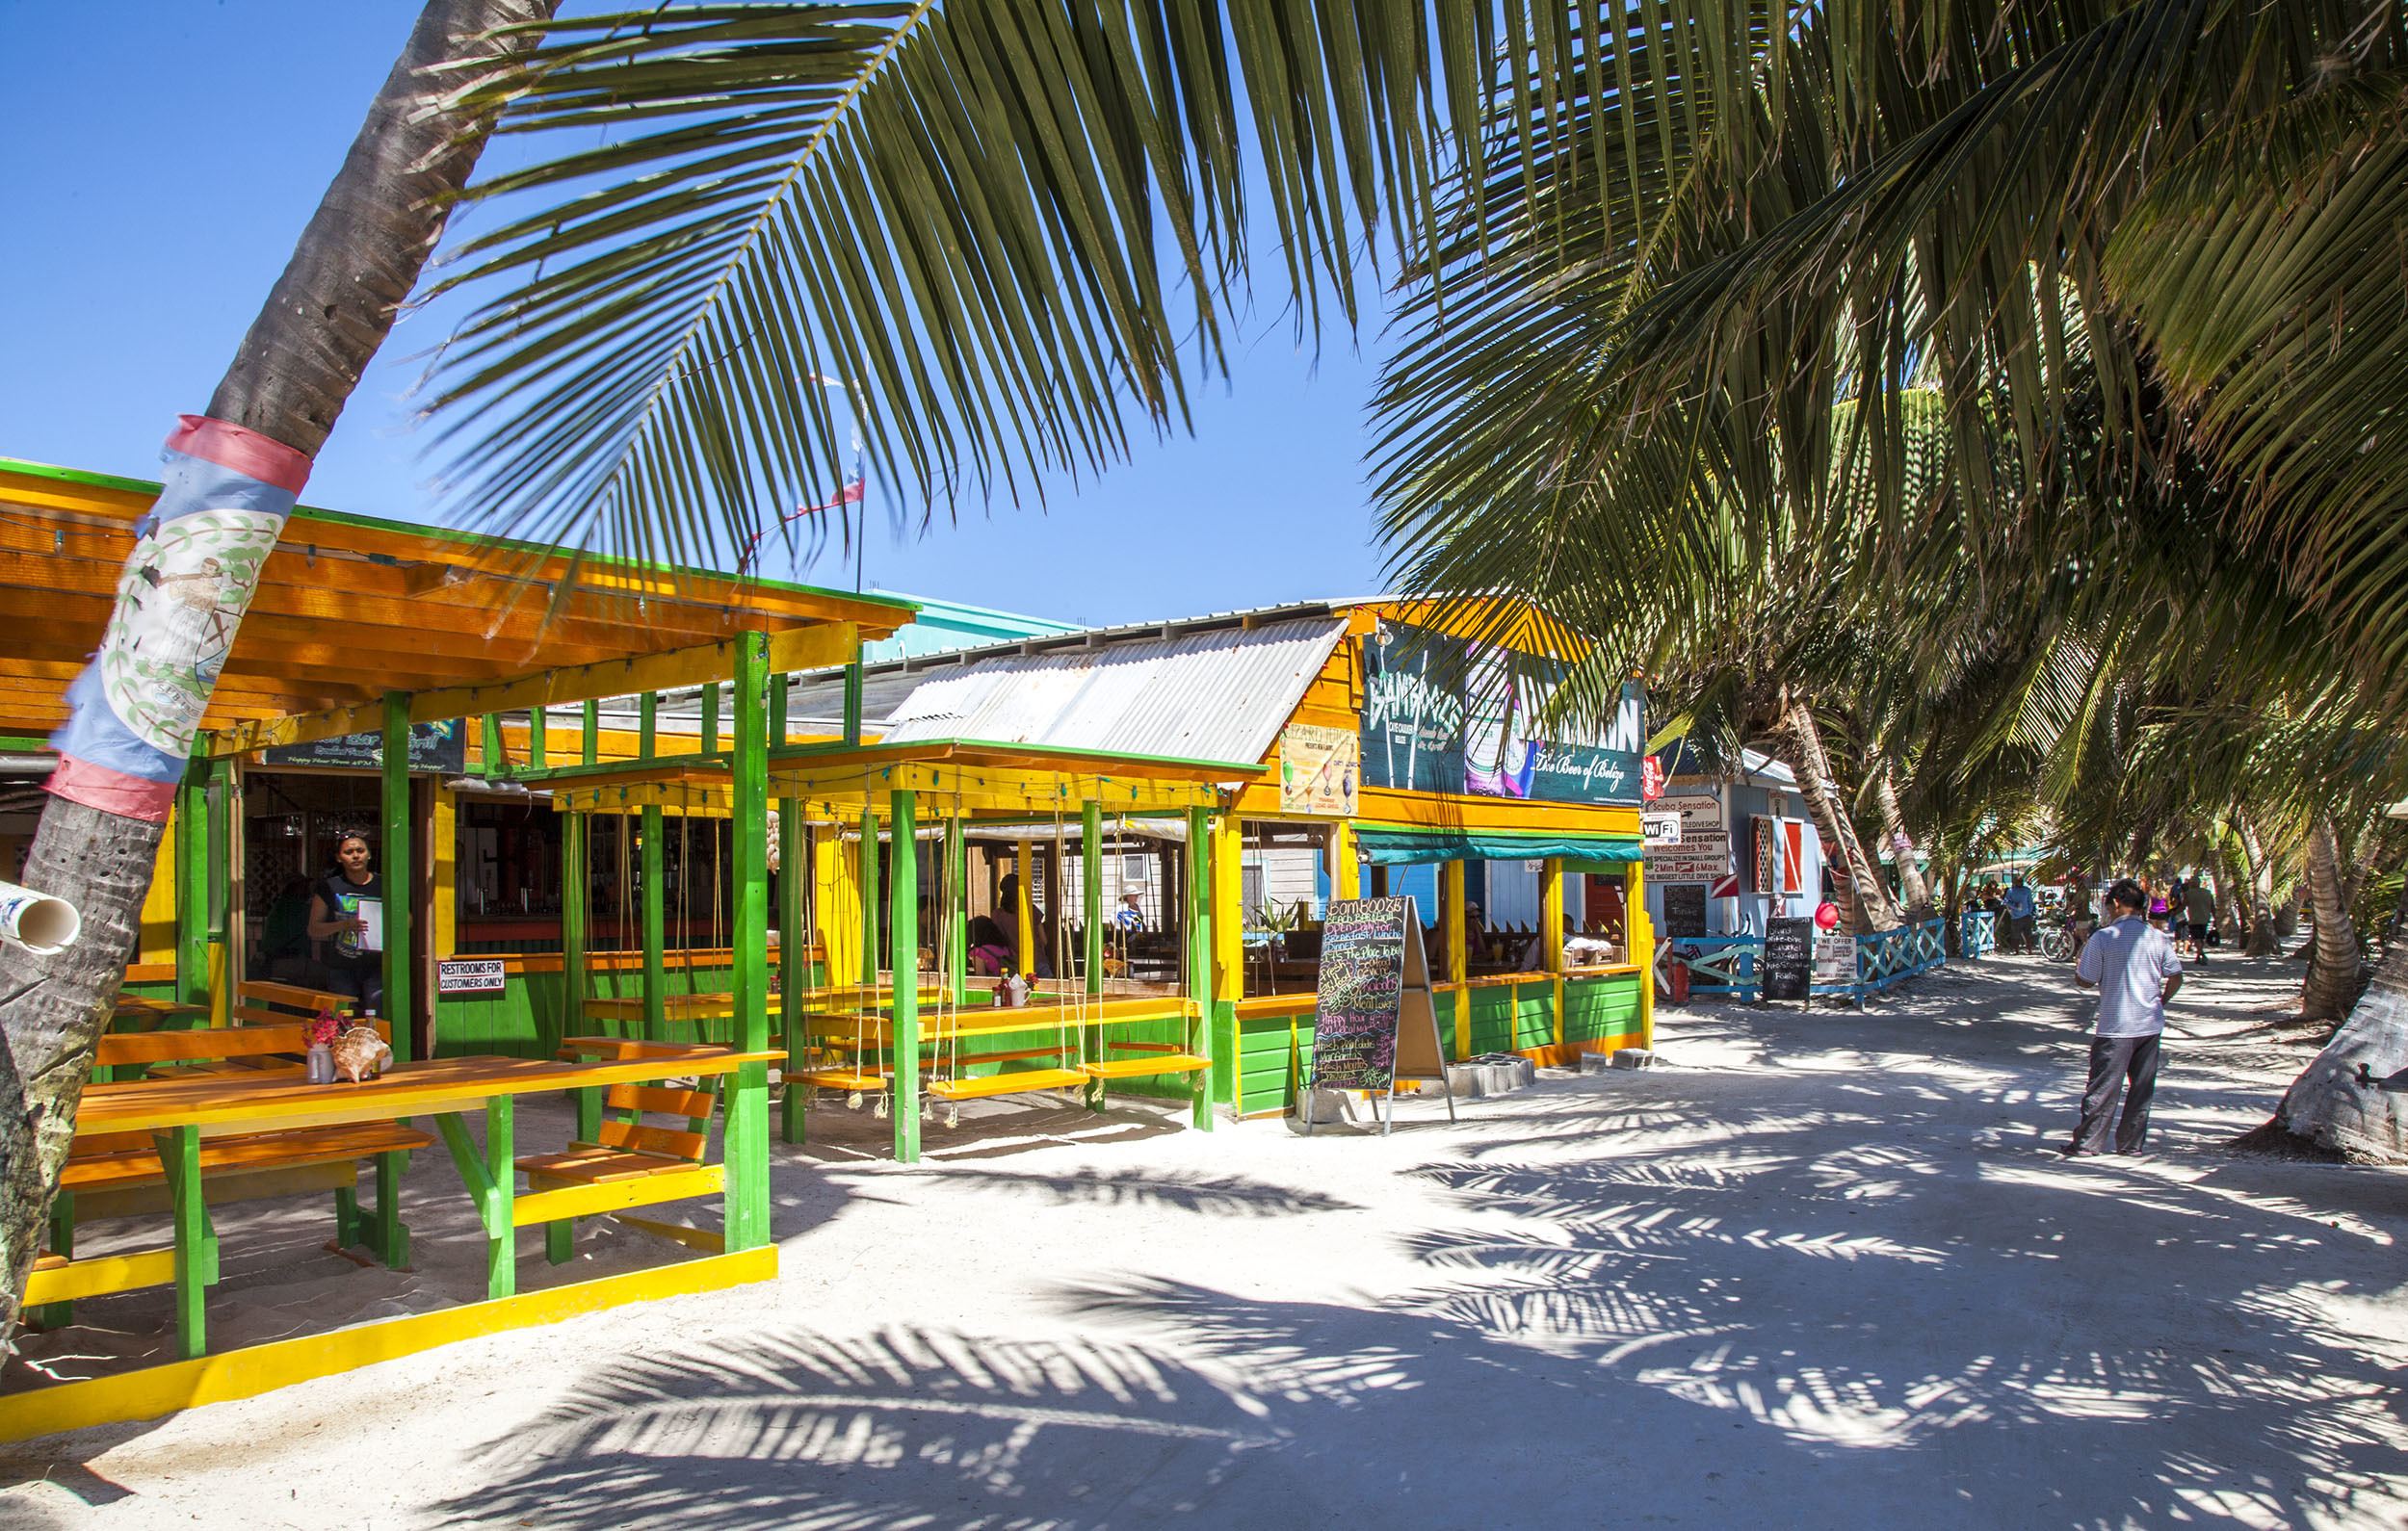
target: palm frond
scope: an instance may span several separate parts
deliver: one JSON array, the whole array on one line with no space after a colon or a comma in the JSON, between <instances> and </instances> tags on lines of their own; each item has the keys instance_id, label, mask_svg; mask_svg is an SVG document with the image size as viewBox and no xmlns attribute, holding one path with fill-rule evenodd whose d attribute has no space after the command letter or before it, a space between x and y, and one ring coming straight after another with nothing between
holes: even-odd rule
<instances>
[{"instance_id":1,"label":"palm frond","mask_svg":"<svg viewBox=\"0 0 2408 1531\"><path fill-rule=\"evenodd\" d=\"M1377 237L1408 242L1432 221L1429 192L1456 142L1478 143L1444 84L1454 70L1481 80L1496 45L1489 12L1401 1L1111 4L1101 0L762 0L662 6L556 24L519 76L482 91L508 135L532 135L554 154L475 189L502 220L458 247L447 284L485 297L442 355L437 402L455 491L542 539L721 566L780 508L827 499L849 472L847 392L879 478L932 511L958 493L1034 495L1049 472L1090 473L1126 453L1134 431L1184 424L1190 367L1221 364L1228 294L1243 297L1260 221L1269 221L1308 332L1324 298L1351 324L1355 251Z\"/></svg>"}]
</instances>

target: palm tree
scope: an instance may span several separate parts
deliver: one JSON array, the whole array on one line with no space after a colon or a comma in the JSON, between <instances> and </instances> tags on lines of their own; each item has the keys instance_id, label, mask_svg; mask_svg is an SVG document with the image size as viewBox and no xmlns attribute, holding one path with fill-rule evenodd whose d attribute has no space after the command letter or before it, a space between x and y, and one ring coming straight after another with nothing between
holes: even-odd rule
<instances>
[{"instance_id":1,"label":"palm tree","mask_svg":"<svg viewBox=\"0 0 2408 1531\"><path fill-rule=\"evenodd\" d=\"M504 65L520 45L504 29L541 23L555 0L430 0L340 169L211 399L208 413L222 457L272 465L251 477L287 480L273 525L278 529L303 476L411 289L483 148L490 112L461 100L461 86ZM52 957L11 951L9 993L0 1002L0 1346L12 1336L108 1006L123 974L181 759L151 747L164 770L152 792L139 777L123 777L116 793L56 779L23 873L28 884L72 902L84 917L80 942ZM80 693L78 728L100 722L105 703ZM90 732L69 736L69 752L94 738Z\"/></svg>"},{"instance_id":2,"label":"palm tree","mask_svg":"<svg viewBox=\"0 0 2408 1531\"><path fill-rule=\"evenodd\" d=\"M1652 36L1593 39L1525 112L1505 104L1483 163L1447 188L1438 258L1418 269L1381 401L1384 518L1400 564L1449 587L1530 593L1585 628L1667 588L1690 611L1740 556L1819 558L1832 608L1871 613L1890 643L1933 643L1920 602L1939 598L2016 628L2011 649L2037 672L2083 641L2097 661L2085 684L2064 686L2044 767L2055 796L2127 797L2126 834L2174 821L2150 791L2098 790L2098 762L2203 700L2175 669L2216 658L2220 685L2287 699L2295 719L2336 710L2399 724L2408 703L2408 543L2400 540L2391 412L2408 346L2408 289L2395 278L2408 14L2395 0L1977 0L1943 9L1850 4L1782 8L1754 48L1623 74L1595 65L1725 8L1674 3L1648 13ZM1955 491L1943 504L1918 490L1924 392L1934 393ZM1848 470L1866 475L1879 513L1865 516ZM2408 1062L2408 1031L2384 1044Z\"/></svg>"}]
</instances>

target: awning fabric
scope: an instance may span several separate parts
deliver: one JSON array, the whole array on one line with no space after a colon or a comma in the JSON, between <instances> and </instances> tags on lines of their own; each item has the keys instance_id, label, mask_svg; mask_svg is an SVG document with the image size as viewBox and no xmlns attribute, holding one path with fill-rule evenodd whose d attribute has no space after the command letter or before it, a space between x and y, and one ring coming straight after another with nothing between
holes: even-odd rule
<instances>
[{"instance_id":1,"label":"awning fabric","mask_svg":"<svg viewBox=\"0 0 2408 1531\"><path fill-rule=\"evenodd\" d=\"M1641 859L1642 847L1639 838L1441 829L1361 827L1355 836L1366 860L1376 866L1442 863L1450 861L1527 860L1560 857L1583 862L1624 864Z\"/></svg>"}]
</instances>

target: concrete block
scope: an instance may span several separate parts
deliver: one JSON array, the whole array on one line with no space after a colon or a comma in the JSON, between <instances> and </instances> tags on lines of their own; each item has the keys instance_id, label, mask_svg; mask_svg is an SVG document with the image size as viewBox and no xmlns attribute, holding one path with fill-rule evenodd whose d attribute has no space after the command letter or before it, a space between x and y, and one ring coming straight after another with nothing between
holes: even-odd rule
<instances>
[{"instance_id":1,"label":"concrete block","mask_svg":"<svg viewBox=\"0 0 2408 1531\"><path fill-rule=\"evenodd\" d=\"M1617 1069L1651 1069L1658 1065L1658 1055L1651 1051L1634 1048L1617 1050L1611 1056L1611 1067Z\"/></svg>"},{"instance_id":2,"label":"concrete block","mask_svg":"<svg viewBox=\"0 0 2408 1531\"><path fill-rule=\"evenodd\" d=\"M1581 1054L1579 1061L1580 1072L1584 1075L1590 1075L1608 1073L1617 1067L1610 1053L1588 1051Z\"/></svg>"},{"instance_id":3,"label":"concrete block","mask_svg":"<svg viewBox=\"0 0 2408 1531\"><path fill-rule=\"evenodd\" d=\"M1450 1086L1457 1099L1484 1099L1508 1094L1535 1083L1535 1065L1529 1059L1509 1054L1493 1054L1448 1066Z\"/></svg>"},{"instance_id":4,"label":"concrete block","mask_svg":"<svg viewBox=\"0 0 2408 1531\"><path fill-rule=\"evenodd\" d=\"M1313 1088L1305 1091L1299 1103L1299 1120L1318 1125L1339 1125L1351 1123L1356 1119L1355 1103L1353 1093L1340 1090Z\"/></svg>"}]
</instances>

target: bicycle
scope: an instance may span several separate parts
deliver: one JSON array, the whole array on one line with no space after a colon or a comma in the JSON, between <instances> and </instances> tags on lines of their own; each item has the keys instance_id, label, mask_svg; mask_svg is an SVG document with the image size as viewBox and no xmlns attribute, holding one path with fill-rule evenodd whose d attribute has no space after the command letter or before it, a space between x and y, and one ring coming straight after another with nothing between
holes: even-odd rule
<instances>
[{"instance_id":1,"label":"bicycle","mask_svg":"<svg viewBox=\"0 0 2408 1531\"><path fill-rule=\"evenodd\" d=\"M2040 932L2037 942L2038 952L2046 961L2058 962L2069 960L2074 954L2074 940L2068 925L2052 923Z\"/></svg>"}]
</instances>

